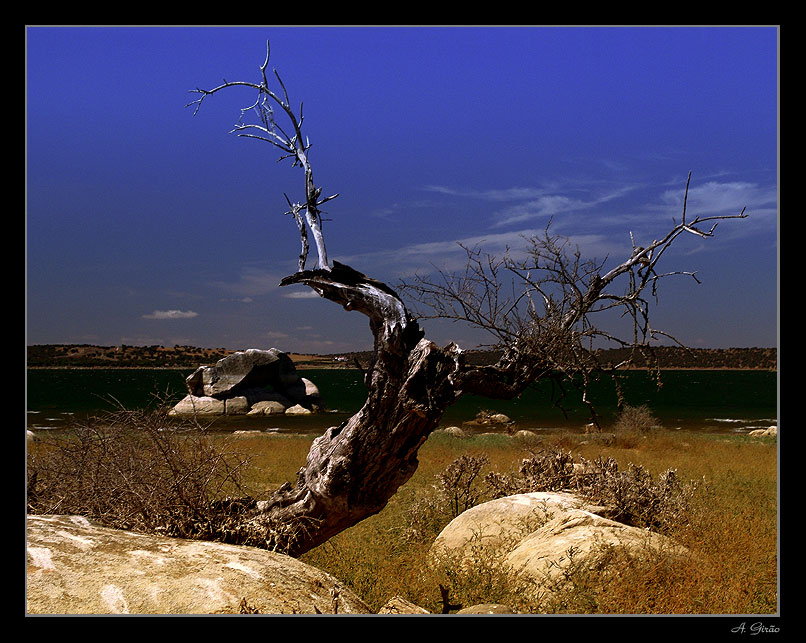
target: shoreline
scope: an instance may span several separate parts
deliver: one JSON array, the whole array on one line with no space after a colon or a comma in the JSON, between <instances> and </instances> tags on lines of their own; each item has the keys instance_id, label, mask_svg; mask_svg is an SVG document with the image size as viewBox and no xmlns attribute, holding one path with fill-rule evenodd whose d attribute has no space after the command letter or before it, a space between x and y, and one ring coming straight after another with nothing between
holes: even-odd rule
<instances>
[{"instance_id":1,"label":"shoreline","mask_svg":"<svg viewBox=\"0 0 806 643\"><path fill-rule=\"evenodd\" d=\"M196 369L200 365L188 366L117 366L113 365L85 366L44 365L26 366L26 370L177 370ZM667 366L658 368L662 371L744 371L777 372L778 368L754 367L695 367ZM294 363L297 370L340 370L361 372L356 367L301 364ZM620 369L619 372L645 371L654 370L648 367L632 367L624 369Z\"/></svg>"},{"instance_id":2,"label":"shoreline","mask_svg":"<svg viewBox=\"0 0 806 643\"><path fill-rule=\"evenodd\" d=\"M123 344L115 346L46 344L27 346L26 368L47 368L194 369L206 364L212 364L238 351L222 348L201 348L189 346L131 346ZM657 346L652 348L661 370L730 370L777 371L779 366L779 355L777 347L730 348L720 349ZM357 371L372 362L371 350L334 354L297 353L293 351L282 351L290 358L297 370L328 369ZM630 366L616 371L650 370L643 355L631 355L628 349L603 349L595 351L597 358L602 365L611 367L621 363L632 356L637 360ZM463 352L468 366L483 366L495 363L501 354L495 350L468 349Z\"/></svg>"}]
</instances>

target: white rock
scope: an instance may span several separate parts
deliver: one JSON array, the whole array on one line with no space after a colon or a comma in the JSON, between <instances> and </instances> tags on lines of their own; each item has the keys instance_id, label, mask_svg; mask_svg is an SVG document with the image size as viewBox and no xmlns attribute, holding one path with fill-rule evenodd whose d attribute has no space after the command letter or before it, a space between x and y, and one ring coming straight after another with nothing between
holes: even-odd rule
<instances>
[{"instance_id":1,"label":"white rock","mask_svg":"<svg viewBox=\"0 0 806 643\"><path fill-rule=\"evenodd\" d=\"M749 432L748 435L754 437L777 437L777 426L773 425L765 429L757 429Z\"/></svg>"},{"instance_id":2,"label":"white rock","mask_svg":"<svg viewBox=\"0 0 806 643\"><path fill-rule=\"evenodd\" d=\"M191 614L238 613L246 609L267 614L370 613L370 609L336 578L294 558L256 548L148 535L94 526L70 516L29 516L27 520L27 613L34 614Z\"/></svg>"},{"instance_id":3,"label":"white rock","mask_svg":"<svg viewBox=\"0 0 806 643\"><path fill-rule=\"evenodd\" d=\"M225 400L225 413L228 415L242 415L247 413L250 409L246 396L239 396L231 398Z\"/></svg>"},{"instance_id":4,"label":"white rock","mask_svg":"<svg viewBox=\"0 0 806 643\"><path fill-rule=\"evenodd\" d=\"M585 503L577 497L566 493L535 492L508 496L479 504L460 514L445 527L432 545L430 555L437 558L442 554L449 553L465 560L472 560L479 548L492 548L499 549L504 546L512 548L524 537L549 520L555 514L568 509L586 507Z\"/></svg>"},{"instance_id":5,"label":"white rock","mask_svg":"<svg viewBox=\"0 0 806 643\"><path fill-rule=\"evenodd\" d=\"M169 411L169 415L223 415L225 412L225 401L206 396L198 396L188 395L178 403Z\"/></svg>"},{"instance_id":6,"label":"white rock","mask_svg":"<svg viewBox=\"0 0 806 643\"><path fill-rule=\"evenodd\" d=\"M305 389L305 395L309 397L321 397L318 387L310 380L304 377L300 378L304 385Z\"/></svg>"},{"instance_id":7,"label":"white rock","mask_svg":"<svg viewBox=\"0 0 806 643\"><path fill-rule=\"evenodd\" d=\"M576 561L584 560L591 563L607 546L620 546L628 549L631 555L642 556L651 551L665 550L675 555L683 555L685 549L662 535L607 519L590 512L578 509L569 509L561 512L548 522L523 539L505 558L505 564L517 574L528 577L535 582L537 591L556 589L566 570Z\"/></svg>"},{"instance_id":8,"label":"white rock","mask_svg":"<svg viewBox=\"0 0 806 643\"><path fill-rule=\"evenodd\" d=\"M252 405L248 415L272 415L285 413L287 406L277 401L261 401Z\"/></svg>"}]
</instances>

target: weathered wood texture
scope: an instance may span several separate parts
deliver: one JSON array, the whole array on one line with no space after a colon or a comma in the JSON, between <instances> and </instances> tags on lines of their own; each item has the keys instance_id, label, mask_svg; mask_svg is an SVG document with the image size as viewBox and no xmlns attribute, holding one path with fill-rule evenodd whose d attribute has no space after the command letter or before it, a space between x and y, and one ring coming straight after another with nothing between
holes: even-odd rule
<instances>
[{"instance_id":1,"label":"weathered wood texture","mask_svg":"<svg viewBox=\"0 0 806 643\"><path fill-rule=\"evenodd\" d=\"M294 485L288 483L276 491L268 501L258 503L251 518L239 531L239 536L249 541L262 540L264 545L298 555L324 542L334 535L384 508L397 489L412 476L418 465L417 452L439 422L446 408L457 399L459 392L453 381L460 361L452 348L442 349L424 338L421 330L393 289L335 261L332 270L302 271L282 281L283 285L302 282L346 309L360 311L368 317L375 341L375 357L365 374L368 393L367 401L358 412L340 426L331 428L315 440Z\"/></svg>"}]
</instances>

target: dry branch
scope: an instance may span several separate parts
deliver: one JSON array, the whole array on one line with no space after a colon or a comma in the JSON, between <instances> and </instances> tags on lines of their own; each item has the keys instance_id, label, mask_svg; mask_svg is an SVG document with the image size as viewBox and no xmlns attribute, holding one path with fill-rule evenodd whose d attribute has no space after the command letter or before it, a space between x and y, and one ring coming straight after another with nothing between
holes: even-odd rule
<instances>
[{"instance_id":1,"label":"dry branch","mask_svg":"<svg viewBox=\"0 0 806 643\"><path fill-rule=\"evenodd\" d=\"M744 210L739 215L686 218L687 180L682 220L661 238L641 248L633 242L630 256L605 273L604 262L583 260L578 249L570 247L568 240L548 232L530 239L527 259L497 258L467 247L467 266L461 275L437 272L436 276L419 277L403 287L427 312L419 311L419 317L437 317L466 322L491 333L502 356L495 365L485 366L468 365L460 348L452 343L442 349L423 337L423 330L395 290L341 263L328 262L322 233L320 206L334 197L321 198L321 189L315 186L308 154L310 145L302 135L302 106L297 117L291 108L286 89L275 70L281 93L270 90L266 73L269 47L259 83L226 82L210 90L192 90L201 96L191 104L198 109L204 99L224 89L241 85L258 91L258 98L242 112L256 111L259 123L236 125L234 133L271 143L305 171L305 201L298 204L286 199L303 241L298 272L282 280L281 285L305 284L326 299L367 316L374 339L374 357L364 374L369 396L361 409L339 427L332 427L315 440L294 484L286 483L267 499L244 511L230 539L299 555L383 508L394 493L416 471L418 449L437 426L445 410L465 393L505 399L515 397L534 381L546 378L578 385L585 403L587 382L605 369L591 349L595 340L604 339L650 352L650 340L665 333L651 328L646 288L655 296L658 280L682 272L657 273L656 266L665 252L684 231L705 238L712 236L718 220L745 217ZM597 313L619 310L632 321L632 337L620 338L593 323ZM313 234L319 256L318 269L305 271L308 228ZM275 122L273 106L278 106L292 124L288 134ZM701 225L714 223L707 231Z\"/></svg>"}]
</instances>

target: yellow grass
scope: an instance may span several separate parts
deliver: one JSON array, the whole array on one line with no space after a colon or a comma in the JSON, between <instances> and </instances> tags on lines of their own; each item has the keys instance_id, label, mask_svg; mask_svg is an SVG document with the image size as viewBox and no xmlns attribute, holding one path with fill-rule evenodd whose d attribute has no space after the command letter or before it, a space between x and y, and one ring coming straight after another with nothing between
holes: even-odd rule
<instances>
[{"instance_id":1,"label":"yellow grass","mask_svg":"<svg viewBox=\"0 0 806 643\"><path fill-rule=\"evenodd\" d=\"M706 480L696 497L691 524L682 526L672 535L692 552L688 559L673 561L661 556L641 563L616 557L604 570L579 569L563 594L538 603L525 603L518 584L509 583L497 560L481 561L474 575L449 575L429 569L425 562L428 543L413 543L404 538L409 506L428 497L438 474L461 454L486 455L490 463L484 471L511 473L526 454L525 444L503 434L461 439L435 433L420 450L420 466L414 477L394 496L384 510L303 556L302 560L334 575L349 586L375 611L397 594L433 612L443 611L439 584L447 587L452 604L502 602L522 612L624 614L775 614L777 610L777 442L732 436L656 431L644 436L606 446L582 435L549 436L530 446L537 449L551 443L590 461L600 455L616 459L621 467L631 463L644 466L654 475L673 467L682 479ZM264 434L239 438L238 449L252 457L247 483L266 493L286 480L293 481L313 438L309 437Z\"/></svg>"}]
</instances>

